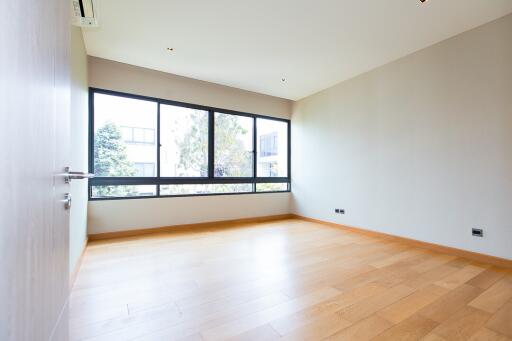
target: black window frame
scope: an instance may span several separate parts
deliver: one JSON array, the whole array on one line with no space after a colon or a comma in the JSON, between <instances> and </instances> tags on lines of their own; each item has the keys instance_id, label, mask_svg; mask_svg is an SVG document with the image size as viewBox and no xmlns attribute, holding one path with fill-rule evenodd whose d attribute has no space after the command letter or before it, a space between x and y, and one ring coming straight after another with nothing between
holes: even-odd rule
<instances>
[{"instance_id":1,"label":"black window frame","mask_svg":"<svg viewBox=\"0 0 512 341\"><path fill-rule=\"evenodd\" d=\"M157 150L156 177L96 177L89 180L88 187L88 195L89 201L113 200L142 199L173 197L231 195L263 194L291 192L291 121L287 119L226 109L193 104L171 100L132 94L93 87L89 87L89 158L88 163L89 173L94 173L94 93L148 101L157 103L157 117L156 140ZM208 177L160 177L160 105L170 105L206 111L208 112ZM214 125L215 112L220 113L253 118L253 177L214 177ZM279 121L287 123L287 177L257 177L257 157L259 148L257 138L257 118ZM160 185L201 184L235 184L238 183L252 183L252 192L226 193L213 193L166 195L160 195ZM92 186L117 186L119 185L156 185L156 196L111 197L92 197ZM287 190L283 191L256 192L256 183L288 183Z\"/></svg>"}]
</instances>

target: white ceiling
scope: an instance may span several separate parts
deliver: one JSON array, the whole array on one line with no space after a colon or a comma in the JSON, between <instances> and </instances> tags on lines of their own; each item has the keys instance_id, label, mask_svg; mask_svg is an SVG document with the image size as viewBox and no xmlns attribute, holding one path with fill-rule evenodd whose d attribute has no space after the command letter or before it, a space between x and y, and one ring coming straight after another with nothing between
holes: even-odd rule
<instances>
[{"instance_id":1,"label":"white ceiling","mask_svg":"<svg viewBox=\"0 0 512 341\"><path fill-rule=\"evenodd\" d=\"M95 56L194 78L294 100L299 99L401 57L512 12L512 0L431 0L423 4L416 0L206 0L96 0L99 10L100 28L83 29L88 54ZM175 49L171 54L166 50L167 46Z\"/></svg>"}]
</instances>

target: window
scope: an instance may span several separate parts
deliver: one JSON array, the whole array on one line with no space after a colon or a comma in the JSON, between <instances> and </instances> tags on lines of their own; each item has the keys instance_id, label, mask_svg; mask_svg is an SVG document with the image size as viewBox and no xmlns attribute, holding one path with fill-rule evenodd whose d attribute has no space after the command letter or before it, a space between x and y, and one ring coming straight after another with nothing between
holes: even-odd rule
<instances>
[{"instance_id":1,"label":"window","mask_svg":"<svg viewBox=\"0 0 512 341\"><path fill-rule=\"evenodd\" d=\"M121 127L123 138L124 143L129 143L138 144L136 143L145 144L155 144L155 129L150 128L130 127Z\"/></svg>"},{"instance_id":2,"label":"window","mask_svg":"<svg viewBox=\"0 0 512 341\"><path fill-rule=\"evenodd\" d=\"M260 161L258 165L259 165L259 171L258 175L261 177L274 177L278 176L278 172L277 163L276 161L268 162L262 162Z\"/></svg>"},{"instance_id":3,"label":"window","mask_svg":"<svg viewBox=\"0 0 512 341\"><path fill-rule=\"evenodd\" d=\"M260 149L258 155L257 166L258 176L265 177L288 177L289 161L289 157L288 153L289 143L288 129L289 123L287 122L263 118L256 118L257 126L258 138Z\"/></svg>"},{"instance_id":4,"label":"window","mask_svg":"<svg viewBox=\"0 0 512 341\"><path fill-rule=\"evenodd\" d=\"M160 190L162 195L182 195L205 194L217 194L240 193L245 193L252 192L252 184L196 184L174 185L162 185Z\"/></svg>"},{"instance_id":5,"label":"window","mask_svg":"<svg viewBox=\"0 0 512 341\"><path fill-rule=\"evenodd\" d=\"M161 133L160 138L161 144L160 157L161 177L208 177L208 122L209 118L208 111L193 109L171 105L160 104Z\"/></svg>"},{"instance_id":6,"label":"window","mask_svg":"<svg viewBox=\"0 0 512 341\"><path fill-rule=\"evenodd\" d=\"M152 185L120 185L118 186L92 186L92 193L91 197L96 198L117 198L140 197L150 197L156 195L156 186Z\"/></svg>"},{"instance_id":7,"label":"window","mask_svg":"<svg viewBox=\"0 0 512 341\"><path fill-rule=\"evenodd\" d=\"M215 148L215 168L214 175L217 177L253 177L253 171L254 148L253 143L253 131L254 119L251 117L247 117L215 112L215 125L214 132L215 140L214 144Z\"/></svg>"},{"instance_id":8,"label":"window","mask_svg":"<svg viewBox=\"0 0 512 341\"><path fill-rule=\"evenodd\" d=\"M274 132L260 136L260 151L259 153L260 157L264 157L277 155L278 153L278 137L277 132L274 131Z\"/></svg>"},{"instance_id":9,"label":"window","mask_svg":"<svg viewBox=\"0 0 512 341\"><path fill-rule=\"evenodd\" d=\"M150 177L155 176L154 172L146 175L140 175L140 169L136 164L147 163L157 164L157 149L154 140L154 135L157 125L157 119L158 105L154 102L99 93L94 93L94 149L94 174L99 177Z\"/></svg>"},{"instance_id":10,"label":"window","mask_svg":"<svg viewBox=\"0 0 512 341\"><path fill-rule=\"evenodd\" d=\"M287 191L290 184L286 183L257 183L256 186L256 191L259 192L272 192Z\"/></svg>"},{"instance_id":11,"label":"window","mask_svg":"<svg viewBox=\"0 0 512 341\"><path fill-rule=\"evenodd\" d=\"M290 191L289 132L291 123L286 120L206 107L91 88L90 93L91 110L90 117L89 168L96 176L89 181L89 196L91 200L176 196L274 192Z\"/></svg>"},{"instance_id":12,"label":"window","mask_svg":"<svg viewBox=\"0 0 512 341\"><path fill-rule=\"evenodd\" d=\"M153 163L134 163L134 167L136 171L136 172L135 176L140 177L152 177L156 176L155 169L155 164Z\"/></svg>"}]
</instances>

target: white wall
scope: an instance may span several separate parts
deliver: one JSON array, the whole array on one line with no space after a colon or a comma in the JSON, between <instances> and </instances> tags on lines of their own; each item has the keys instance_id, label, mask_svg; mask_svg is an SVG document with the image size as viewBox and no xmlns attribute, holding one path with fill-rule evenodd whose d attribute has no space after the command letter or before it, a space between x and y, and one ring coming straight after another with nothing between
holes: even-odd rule
<instances>
[{"instance_id":1,"label":"white wall","mask_svg":"<svg viewBox=\"0 0 512 341\"><path fill-rule=\"evenodd\" d=\"M294 106L292 123L293 211L301 215L497 256L512 259L512 122L512 14L501 19L460 35L297 102ZM484 228L484 238L471 237L471 227ZM334 215L334 208L345 208L346 215Z\"/></svg>"},{"instance_id":2,"label":"white wall","mask_svg":"<svg viewBox=\"0 0 512 341\"><path fill-rule=\"evenodd\" d=\"M88 165L87 154L88 148L88 95L87 72L87 57L82 36L81 28L76 27L71 27L71 34L70 63L71 85L71 94L70 98L71 110L70 130L71 132L71 160L70 165L73 170L78 171L88 171ZM72 207L70 211L70 243L69 258L70 274L73 274L83 249L85 241L87 237L87 203L88 199L87 190L87 180L74 180L71 184L70 192L72 196Z\"/></svg>"},{"instance_id":3,"label":"white wall","mask_svg":"<svg viewBox=\"0 0 512 341\"><path fill-rule=\"evenodd\" d=\"M89 86L94 87L148 96L225 109L244 111L252 113L284 118L291 118L292 101L239 89L162 72L89 56Z\"/></svg>"},{"instance_id":4,"label":"white wall","mask_svg":"<svg viewBox=\"0 0 512 341\"><path fill-rule=\"evenodd\" d=\"M142 199L94 201L89 203L89 232L90 234L146 228L236 219L285 214L289 213L290 205L290 193L267 193L265 194L227 195L219 196L184 197L168 198Z\"/></svg>"},{"instance_id":5,"label":"white wall","mask_svg":"<svg viewBox=\"0 0 512 341\"><path fill-rule=\"evenodd\" d=\"M192 197L96 201L90 201L88 207L88 233L92 234L126 230L235 219L283 214L290 213L290 193L256 194ZM284 118L291 117L292 101L179 76L89 56L88 63L88 86L118 91L190 103Z\"/></svg>"}]
</instances>

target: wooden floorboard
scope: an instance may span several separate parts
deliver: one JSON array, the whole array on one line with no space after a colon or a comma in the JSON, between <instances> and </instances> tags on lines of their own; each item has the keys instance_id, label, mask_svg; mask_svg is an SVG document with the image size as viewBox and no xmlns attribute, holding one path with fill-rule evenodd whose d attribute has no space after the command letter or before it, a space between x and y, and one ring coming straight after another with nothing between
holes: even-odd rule
<instances>
[{"instance_id":1,"label":"wooden floorboard","mask_svg":"<svg viewBox=\"0 0 512 341\"><path fill-rule=\"evenodd\" d=\"M70 340L78 340L362 340L512 340L512 270L418 247L383 236L371 236L299 219L287 219L278 221L247 223L212 229L154 233L149 235L90 242L70 298Z\"/></svg>"}]
</instances>

